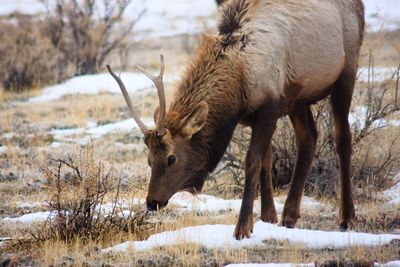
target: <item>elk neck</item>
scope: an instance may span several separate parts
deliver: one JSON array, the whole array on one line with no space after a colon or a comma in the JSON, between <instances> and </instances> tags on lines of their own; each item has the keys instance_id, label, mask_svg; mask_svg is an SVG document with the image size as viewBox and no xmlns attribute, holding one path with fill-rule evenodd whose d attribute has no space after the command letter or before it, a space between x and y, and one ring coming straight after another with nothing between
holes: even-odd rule
<instances>
[{"instance_id":1,"label":"elk neck","mask_svg":"<svg viewBox=\"0 0 400 267\"><path fill-rule=\"evenodd\" d=\"M202 43L179 85L166 117L166 126L174 132L179 132L179 122L192 113L196 108L200 102L204 101L208 104L209 110L206 123L202 129L192 137L191 142L195 155L190 155L196 159L196 164L203 163L201 174L203 181L207 174L213 171L222 157L232 137L233 132L243 113L246 101L246 91L247 83L245 78L243 61L241 57L239 48L225 49L218 36L202 36Z\"/></svg>"}]
</instances>

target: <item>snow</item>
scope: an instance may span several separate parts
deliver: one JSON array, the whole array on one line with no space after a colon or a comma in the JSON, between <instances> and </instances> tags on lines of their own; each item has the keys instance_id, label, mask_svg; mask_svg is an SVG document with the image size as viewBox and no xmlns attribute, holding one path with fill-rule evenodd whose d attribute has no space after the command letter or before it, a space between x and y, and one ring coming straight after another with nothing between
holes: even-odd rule
<instances>
[{"instance_id":1,"label":"snow","mask_svg":"<svg viewBox=\"0 0 400 267\"><path fill-rule=\"evenodd\" d=\"M106 124L99 126L93 127L89 127L86 133L90 135L90 136L94 138L98 138L109 133L114 132L125 131L130 131L134 128L138 128L137 124L132 120L134 119L128 119L126 120L125 120L113 123ZM154 120L149 118L145 118L147 119L142 119L146 126L150 127L150 128L154 127Z\"/></svg>"},{"instance_id":2,"label":"snow","mask_svg":"<svg viewBox=\"0 0 400 267\"><path fill-rule=\"evenodd\" d=\"M209 195L199 194L201 195L193 195L187 192L180 192L173 195L169 201L169 205L174 205L178 206L178 209L182 211L194 211L200 213L217 213L227 211L234 211L238 213L240 210L242 199L231 199L227 200L213 196ZM304 196L302 199L301 207L304 209L316 210L330 206L319 202L311 198ZM285 196L281 197L275 197L274 200L277 213L281 213L283 210L283 205L285 198ZM254 201L254 213L260 213L261 205L259 199Z\"/></svg>"},{"instance_id":3,"label":"snow","mask_svg":"<svg viewBox=\"0 0 400 267\"><path fill-rule=\"evenodd\" d=\"M366 22L368 26L367 30L374 31L378 31L383 22L384 29L391 30L395 30L400 28L400 8L398 0L364 0L365 10L365 14Z\"/></svg>"},{"instance_id":4,"label":"snow","mask_svg":"<svg viewBox=\"0 0 400 267\"><path fill-rule=\"evenodd\" d=\"M392 261L385 264L381 264L377 263L374 264L375 267L400 267L400 260L398 261Z\"/></svg>"},{"instance_id":5,"label":"snow","mask_svg":"<svg viewBox=\"0 0 400 267\"><path fill-rule=\"evenodd\" d=\"M133 205L142 205L146 202L144 199L134 198L129 202L124 201L116 205L116 207L114 203L105 203L95 209L103 214L108 214L112 212L115 206L115 212L123 216L133 215L134 213L129 210L129 207ZM25 214L21 216L17 217L5 217L2 222L12 223L16 222L25 224L43 222L47 220L49 216L53 217L56 215L56 211L51 212L47 211L45 212L37 212ZM44 202L21 202L17 204L17 208L27 208L44 207L49 206Z\"/></svg>"},{"instance_id":6,"label":"snow","mask_svg":"<svg viewBox=\"0 0 400 267\"><path fill-rule=\"evenodd\" d=\"M141 241L128 241L103 250L103 252L115 251L116 252L122 252L129 249L138 250L146 250L161 246L175 245L178 244L193 243L210 248L226 247L235 248L249 246L263 246L265 240L275 240L286 241L289 245L296 244L300 244L309 248L329 248L333 249L351 246L374 246L387 244L396 239L400 239L400 235L384 234L375 234L352 232L342 232L300 229L291 229L259 221L255 224L251 238L238 241L233 236L235 225L206 225L187 227L174 231L167 231L152 235L147 240Z\"/></svg>"},{"instance_id":7,"label":"snow","mask_svg":"<svg viewBox=\"0 0 400 267\"><path fill-rule=\"evenodd\" d=\"M0 144L0 155L5 154L6 154L8 149L6 148L8 147L2 146Z\"/></svg>"},{"instance_id":8,"label":"snow","mask_svg":"<svg viewBox=\"0 0 400 267\"><path fill-rule=\"evenodd\" d=\"M150 36L153 37L162 37L190 33L198 33L203 31L205 27L209 28L216 25L216 17L215 13L217 9L215 1L213 0L192 1L182 0L165 1L159 0L146 0L142 6L141 6L145 11L144 15L134 27L135 37L137 39ZM132 5L127 9L127 14L136 14L138 9L136 5Z\"/></svg>"},{"instance_id":9,"label":"snow","mask_svg":"<svg viewBox=\"0 0 400 267\"><path fill-rule=\"evenodd\" d=\"M239 211L241 204L241 199L227 200L219 198L214 196L206 195L199 195L195 196L190 193L186 192L180 192L172 196L168 203L174 205L181 207L181 210L203 212L218 212L230 210Z\"/></svg>"},{"instance_id":10,"label":"snow","mask_svg":"<svg viewBox=\"0 0 400 267\"><path fill-rule=\"evenodd\" d=\"M45 212L38 212L22 215L23 216L13 218L7 217L3 219L3 222L14 223L14 222L23 223L33 223L42 222L47 220L51 214L51 213L47 211Z\"/></svg>"},{"instance_id":11,"label":"snow","mask_svg":"<svg viewBox=\"0 0 400 267\"><path fill-rule=\"evenodd\" d=\"M360 67L358 71L358 74L357 81L362 82L368 83L369 81L374 83L378 82L382 82L386 80L391 79L397 70L397 68L395 67L375 67L372 69L370 71L368 67Z\"/></svg>"},{"instance_id":12,"label":"snow","mask_svg":"<svg viewBox=\"0 0 400 267\"><path fill-rule=\"evenodd\" d=\"M348 119L350 124L354 126L358 129L362 129L365 125L365 122L368 110L367 111L367 107L363 106L358 106L353 109L353 111L349 113ZM389 119L390 120L384 119L376 119L372 124L372 126L376 128L380 128L389 126L398 127L400 126L400 122L399 120Z\"/></svg>"},{"instance_id":13,"label":"snow","mask_svg":"<svg viewBox=\"0 0 400 267\"><path fill-rule=\"evenodd\" d=\"M391 188L384 191L383 193L384 195L388 200L387 204L395 206L396 205L400 205L400 172L394 179L394 180L396 184L392 187Z\"/></svg>"},{"instance_id":14,"label":"snow","mask_svg":"<svg viewBox=\"0 0 400 267\"><path fill-rule=\"evenodd\" d=\"M72 78L63 83L46 87L41 95L29 99L29 102L34 103L41 103L49 101L61 99L63 97L68 95L85 94L92 95L102 93L102 92L114 94L122 94L118 85L109 73L101 73L99 74L83 75ZM120 76L129 92L136 92L148 88L150 88L154 85L152 81L143 74L139 73L123 72ZM175 76L170 76L166 75L165 83L169 83L174 81L178 78Z\"/></svg>"},{"instance_id":15,"label":"snow","mask_svg":"<svg viewBox=\"0 0 400 267\"><path fill-rule=\"evenodd\" d=\"M227 267L314 267L315 265L314 263L304 264L283 263L272 263L258 264L250 263L247 263L243 264L231 264L224 266Z\"/></svg>"},{"instance_id":16,"label":"snow","mask_svg":"<svg viewBox=\"0 0 400 267\"><path fill-rule=\"evenodd\" d=\"M169 200L169 205L173 209L183 212L213 213L217 213L230 211L239 212L242 199L237 199L227 200L209 195L193 195L187 192L178 192ZM23 223L39 222L44 221L48 218L49 212L38 212L34 213L26 214L19 217L11 218L8 217L3 220L9 222L13 222L17 221ZM134 198L128 201L123 201L117 205L117 211L122 213L122 215L126 215L130 214L129 207L136 205L145 205L145 199L141 198ZM302 208L315 210L319 208L329 206L319 202L311 198L304 196L302 200ZM16 204L18 208L25 208L44 207L48 205L43 202L21 202ZM112 203L104 203L99 208L102 214L109 214L113 210L114 204ZM283 198L277 197L275 200L275 206L279 214L283 209ZM254 207L254 213L260 213L260 201L256 199Z\"/></svg>"},{"instance_id":17,"label":"snow","mask_svg":"<svg viewBox=\"0 0 400 267\"><path fill-rule=\"evenodd\" d=\"M50 131L56 141L51 144L51 147L56 148L60 147L62 144L62 142L71 142L75 143L86 144L92 139L99 138L109 133L128 132L139 128L132 118L124 120L115 122L97 126L97 124L89 123L87 124L87 128L80 128L58 129L54 129ZM152 128L154 127L154 123L153 119L149 118L145 118L141 120L146 124L147 127ZM82 138L77 139L73 137L84 135L86 135Z\"/></svg>"},{"instance_id":18,"label":"snow","mask_svg":"<svg viewBox=\"0 0 400 267\"><path fill-rule=\"evenodd\" d=\"M65 129L54 129L49 132L57 139L62 139L62 138L67 136L76 135L84 133L84 129L82 128L69 128Z\"/></svg>"},{"instance_id":19,"label":"snow","mask_svg":"<svg viewBox=\"0 0 400 267\"><path fill-rule=\"evenodd\" d=\"M1 1L0 10L0 15L6 15L17 11L26 14L36 14L40 12L44 12L45 10L44 6L38 1L36 0L3 0Z\"/></svg>"}]
</instances>

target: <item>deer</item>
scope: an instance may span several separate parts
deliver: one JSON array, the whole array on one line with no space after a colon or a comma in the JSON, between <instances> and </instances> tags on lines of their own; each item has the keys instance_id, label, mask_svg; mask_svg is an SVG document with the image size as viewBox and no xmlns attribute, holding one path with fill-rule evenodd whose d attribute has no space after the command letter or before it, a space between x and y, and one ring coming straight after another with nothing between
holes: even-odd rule
<instances>
[{"instance_id":1,"label":"deer","mask_svg":"<svg viewBox=\"0 0 400 267\"><path fill-rule=\"evenodd\" d=\"M154 82L159 98L159 106L154 113L155 129L148 129L135 110L122 80L107 66L109 72L119 85L132 116L143 133L148 152L148 162L151 172L146 204L148 211L155 211L166 206L172 195L179 191L187 191L195 194L201 191L207 177L216 167L224 153L238 124L251 127L251 138L245 161L245 181L242 202L236 226L233 235L238 240L250 237L254 227L253 204L259 188L261 199L261 221L271 223L279 223L274 203L271 168L272 157L271 142L279 117L289 116L294 129L297 147L297 158L280 221L281 226L293 228L300 217L300 205L306 179L314 156L318 134L310 106L329 96L334 124L334 136L340 171L340 202L338 224L344 231L355 223L355 212L352 190L350 165L352 149L351 133L348 117L355 85L359 54L364 32L364 7L361 0L230 0L224 2L219 10L218 34L202 34L199 47L177 86L174 96L167 110L163 80L165 64L161 54L161 71L156 77L142 68L137 67Z\"/></svg>"}]
</instances>

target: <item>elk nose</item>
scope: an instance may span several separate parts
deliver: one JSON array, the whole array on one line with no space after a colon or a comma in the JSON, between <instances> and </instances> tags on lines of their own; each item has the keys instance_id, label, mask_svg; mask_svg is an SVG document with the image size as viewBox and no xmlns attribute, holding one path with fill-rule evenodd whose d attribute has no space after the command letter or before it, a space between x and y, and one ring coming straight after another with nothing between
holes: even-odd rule
<instances>
[{"instance_id":1,"label":"elk nose","mask_svg":"<svg viewBox=\"0 0 400 267\"><path fill-rule=\"evenodd\" d=\"M159 205L158 204L156 201L152 200L148 200L147 203L147 210L150 211L155 211L157 210Z\"/></svg>"}]
</instances>

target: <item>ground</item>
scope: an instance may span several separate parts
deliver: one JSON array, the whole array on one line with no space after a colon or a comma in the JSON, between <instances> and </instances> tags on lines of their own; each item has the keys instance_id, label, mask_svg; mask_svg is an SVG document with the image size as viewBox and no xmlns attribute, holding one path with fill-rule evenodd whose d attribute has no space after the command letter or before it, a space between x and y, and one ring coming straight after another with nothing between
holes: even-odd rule
<instances>
[{"instance_id":1,"label":"ground","mask_svg":"<svg viewBox=\"0 0 400 267\"><path fill-rule=\"evenodd\" d=\"M330 267L339 264L350 266L400 266L400 180L399 169L394 169L383 190L372 191L369 197L362 196L363 201L356 201L357 222L349 232L339 232L337 225L338 207L337 198L308 194L302 200L302 214L295 230L260 222L260 199L256 200L254 211L256 221L252 238L237 242L233 237L233 229L240 209L241 195L234 190L215 190L213 182L207 183L202 194L195 196L185 193L179 193L173 197L167 208L157 213L143 213L150 172L146 159L147 151L140 132L130 117L118 87L107 73L72 78L64 83L34 90L18 95L1 93L0 104L0 258L2 264L70 266L92 265L97 266L141 265L146 266L171 265L198 265L219 266L238 263L287 263L291 266L323 264ZM87 150L92 150L94 160L91 164L99 162L109 169L120 184L118 199L111 192L104 197L97 208L103 216L110 214L126 217L144 214L145 218L133 231L122 231L94 241L80 240L66 241L55 238L44 240L36 237L58 215L53 206L55 193L46 170L55 166L53 159L75 158L85 170L87 161L78 161ZM167 101L172 96L175 85L199 42L199 31L215 32L215 3L200 4L191 18L185 18L188 8L184 4L171 15L168 9L161 8L152 0L147 8L157 10L140 24L134 50L129 55L128 72L121 73L135 103L140 107L145 123L152 127L153 111L157 104L156 92L147 78L133 69L135 63L156 71L159 64L159 54L163 53L166 59L166 75ZM358 84L368 81L368 55L372 50L375 56L374 67L376 83L384 83L394 72L399 62L399 48L400 32L392 21L387 33L368 32L361 55ZM277 188L274 193L277 210L281 214L287 188ZM352 106L351 123L359 123L364 115L362 107ZM398 114L384 122L394 132L398 132L399 118ZM169 22L167 31L157 31L165 21ZM233 185L226 176L219 184ZM118 66L116 56L109 62ZM113 212L116 202L120 212ZM373 10L374 4L368 3L368 9ZM68 172L61 178L68 181Z\"/></svg>"}]
</instances>

